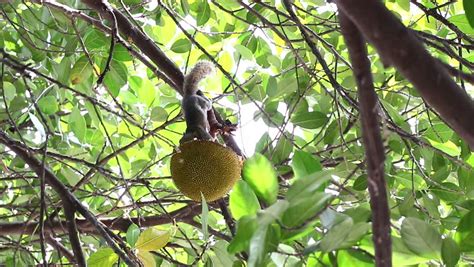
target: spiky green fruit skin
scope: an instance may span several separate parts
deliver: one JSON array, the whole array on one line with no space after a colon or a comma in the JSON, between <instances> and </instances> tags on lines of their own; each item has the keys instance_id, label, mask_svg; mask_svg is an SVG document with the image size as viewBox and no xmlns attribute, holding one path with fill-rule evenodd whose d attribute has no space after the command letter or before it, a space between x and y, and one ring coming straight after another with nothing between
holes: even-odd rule
<instances>
[{"instance_id":1,"label":"spiky green fruit skin","mask_svg":"<svg viewBox=\"0 0 474 267\"><path fill-rule=\"evenodd\" d=\"M186 196L196 201L201 201L201 191L208 202L222 198L228 192L229 192L235 183L240 178L241 170L241 162L235 152L230 149L212 141L198 140L183 143L172 157L170 165L172 178L177 188Z\"/></svg>"}]
</instances>

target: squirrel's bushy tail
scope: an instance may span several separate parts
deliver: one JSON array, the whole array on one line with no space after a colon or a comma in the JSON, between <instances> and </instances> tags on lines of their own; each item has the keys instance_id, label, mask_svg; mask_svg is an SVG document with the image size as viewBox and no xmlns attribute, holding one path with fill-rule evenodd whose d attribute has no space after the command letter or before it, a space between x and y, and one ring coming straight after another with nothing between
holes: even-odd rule
<instances>
[{"instance_id":1,"label":"squirrel's bushy tail","mask_svg":"<svg viewBox=\"0 0 474 267\"><path fill-rule=\"evenodd\" d=\"M197 85L200 81L201 80L208 75L213 72L213 66L211 62L207 61L199 61L189 73L185 76L183 86L183 90L185 95L190 95L195 94L198 89Z\"/></svg>"}]
</instances>

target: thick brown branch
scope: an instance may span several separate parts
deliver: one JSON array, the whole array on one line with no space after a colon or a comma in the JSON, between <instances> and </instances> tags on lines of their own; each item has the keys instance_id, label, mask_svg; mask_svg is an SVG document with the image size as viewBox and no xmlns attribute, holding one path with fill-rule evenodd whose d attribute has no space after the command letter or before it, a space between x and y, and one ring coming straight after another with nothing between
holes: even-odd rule
<instances>
[{"instance_id":1,"label":"thick brown branch","mask_svg":"<svg viewBox=\"0 0 474 267\"><path fill-rule=\"evenodd\" d=\"M79 234L75 218L75 209L67 202L63 201L64 212L66 219L66 224L68 228L68 233L71 245L76 261L75 263L79 266L87 266L84 255L82 249L79 237Z\"/></svg>"},{"instance_id":2,"label":"thick brown branch","mask_svg":"<svg viewBox=\"0 0 474 267\"><path fill-rule=\"evenodd\" d=\"M369 41L374 45L384 61L394 66L414 85L421 95L440 115L470 146L474 149L474 124L471 120L474 116L474 103L470 96L456 84L442 65L428 53L419 40L378 0L367 0L362 2L350 0L336 0L339 9L344 12Z\"/></svg>"},{"instance_id":3,"label":"thick brown branch","mask_svg":"<svg viewBox=\"0 0 474 267\"><path fill-rule=\"evenodd\" d=\"M127 37L126 39L132 40L135 45L144 53L173 81L177 88L182 88L182 85L184 76L180 70L164 53L153 41L138 28L129 21L126 16L116 9L110 7L117 22L117 26L121 34ZM107 1L87 0L82 0L87 6L93 9L102 16L110 20L114 19L108 9L109 9Z\"/></svg>"},{"instance_id":4,"label":"thick brown branch","mask_svg":"<svg viewBox=\"0 0 474 267\"><path fill-rule=\"evenodd\" d=\"M461 70L455 68L448 64L441 61L439 61L447 70L452 76L457 77L468 82L472 84L474 84L474 75L471 73L466 73Z\"/></svg>"},{"instance_id":5,"label":"thick brown branch","mask_svg":"<svg viewBox=\"0 0 474 267\"><path fill-rule=\"evenodd\" d=\"M169 215L152 216L136 218L123 218L101 219L100 222L106 227L111 230L115 230L123 232L126 232L129 227L132 223L139 225L142 227L147 227L171 223L175 221L181 221L186 222L201 212L201 206L193 204L169 213ZM22 222L15 222L11 223L0 223L0 235L31 234L36 234L38 231L38 222L30 222L26 223ZM94 224L85 219L76 219L75 221L79 232L98 235L100 234ZM44 229L45 233L64 233L68 231L64 227L67 223L63 221L55 221L52 223L45 223L45 227Z\"/></svg>"},{"instance_id":6,"label":"thick brown branch","mask_svg":"<svg viewBox=\"0 0 474 267\"><path fill-rule=\"evenodd\" d=\"M65 247L59 242L51 235L48 235L46 239L47 243L48 243L56 249L60 254L61 255L65 256L71 263L75 263L76 259L75 259L73 254Z\"/></svg>"},{"instance_id":7,"label":"thick brown branch","mask_svg":"<svg viewBox=\"0 0 474 267\"><path fill-rule=\"evenodd\" d=\"M70 7L53 0L31 0L31 1L41 5L45 5L56 10L63 12L67 16L73 19L77 17L85 21L104 32L108 33L112 33L112 29L108 27L101 21L97 19L91 17L87 15L83 12L79 10ZM164 80L166 83L175 88L178 86L172 81L154 65L142 54L135 49L125 40L119 35L115 35L117 41L125 47L131 54L131 55L139 60L145 65L158 77Z\"/></svg>"},{"instance_id":8,"label":"thick brown branch","mask_svg":"<svg viewBox=\"0 0 474 267\"><path fill-rule=\"evenodd\" d=\"M368 177L368 186L370 197L370 203L372 211L372 221L373 239L375 250L375 260L377 266L391 266L390 214L388 205L386 187L384 179L384 149L379 127L378 110L378 100L373 85L373 81L365 42L359 31L349 18L341 11L339 16L342 33L348 48L351 61L358 88L360 114L360 118L362 126L362 135L365 149Z\"/></svg>"},{"instance_id":9,"label":"thick brown branch","mask_svg":"<svg viewBox=\"0 0 474 267\"><path fill-rule=\"evenodd\" d=\"M156 64L162 72L166 74L173 82L176 86L174 87L182 94L181 90L184 79L184 75L180 70L153 41L138 28L131 23L124 14L117 10L112 8L113 12L117 21L117 25L120 32L129 39L133 40L134 44ZM99 13L106 18L113 19L112 17L106 8L108 4L106 1L86 0L81 1ZM231 147L240 155L242 154L235 142L232 136L225 136L224 138L227 145Z\"/></svg>"},{"instance_id":10,"label":"thick brown branch","mask_svg":"<svg viewBox=\"0 0 474 267\"><path fill-rule=\"evenodd\" d=\"M26 147L22 144L12 139L6 135L6 133L0 130L0 142L12 150L16 154L39 176L44 173L45 180L57 193L60 197L62 202L67 202L67 206L82 214L90 223L92 223L97 230L105 240L110 247L128 264L132 266L137 266L138 259L133 254L124 252L120 248L107 232L102 223L98 221L96 217L77 199L50 169L45 166L43 167L40 161L33 156L30 152L31 150Z\"/></svg>"},{"instance_id":11,"label":"thick brown branch","mask_svg":"<svg viewBox=\"0 0 474 267\"><path fill-rule=\"evenodd\" d=\"M283 3L290 16L296 24L300 31L307 44L323 69L326 76L333 87L337 91L344 97L344 99L353 105L355 105L355 102L347 92L343 90L342 86L339 84L333 74L325 60L323 56L319 51L316 45L305 26L301 23L297 15L293 10L292 5L289 0L283 0Z\"/></svg>"},{"instance_id":12,"label":"thick brown branch","mask_svg":"<svg viewBox=\"0 0 474 267\"><path fill-rule=\"evenodd\" d=\"M225 221L233 237L234 235L235 237L235 227L234 222L229 212L228 206L225 199L219 199L217 202L220 208Z\"/></svg>"}]
</instances>

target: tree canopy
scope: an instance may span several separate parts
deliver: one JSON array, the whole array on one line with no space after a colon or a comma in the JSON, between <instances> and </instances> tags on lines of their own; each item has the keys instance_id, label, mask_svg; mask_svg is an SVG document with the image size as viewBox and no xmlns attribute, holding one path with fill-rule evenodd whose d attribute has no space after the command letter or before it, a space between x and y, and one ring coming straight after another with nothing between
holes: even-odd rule
<instances>
[{"instance_id":1,"label":"tree canopy","mask_svg":"<svg viewBox=\"0 0 474 267\"><path fill-rule=\"evenodd\" d=\"M85 266L404 266L468 266L474 263L474 105L474 74L474 1L406 0L333 0L230 1L207 0L154 1L124 0L14 0L0 3L0 266L19 266L58 264ZM200 59L210 61L217 70L199 84L203 92L213 103L213 113L220 124L233 123L239 128L231 135L220 135L216 141L234 150L243 159L242 177L223 199L211 202L190 200L177 189L170 176L170 160L186 128L181 108L183 77Z\"/></svg>"}]
</instances>

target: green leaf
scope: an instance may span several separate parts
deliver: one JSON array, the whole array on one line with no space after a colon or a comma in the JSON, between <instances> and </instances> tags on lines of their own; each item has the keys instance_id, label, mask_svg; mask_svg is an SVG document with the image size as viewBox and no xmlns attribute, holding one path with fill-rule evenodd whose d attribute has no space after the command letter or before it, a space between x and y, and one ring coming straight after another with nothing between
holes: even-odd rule
<instances>
[{"instance_id":1,"label":"green leaf","mask_svg":"<svg viewBox=\"0 0 474 267\"><path fill-rule=\"evenodd\" d=\"M86 122L84 118L81 114L78 108L74 108L69 116L69 130L71 130L80 141L84 140L86 132Z\"/></svg>"},{"instance_id":2,"label":"green leaf","mask_svg":"<svg viewBox=\"0 0 474 267\"><path fill-rule=\"evenodd\" d=\"M72 55L76 52L76 48L77 48L79 42L78 38L73 37L71 38L66 38L67 40L67 42L64 48L65 52L65 56L68 57Z\"/></svg>"},{"instance_id":3,"label":"green leaf","mask_svg":"<svg viewBox=\"0 0 474 267\"><path fill-rule=\"evenodd\" d=\"M474 153L471 152L470 156L467 158L466 163L467 163L472 167L474 167Z\"/></svg>"},{"instance_id":4,"label":"green leaf","mask_svg":"<svg viewBox=\"0 0 474 267\"><path fill-rule=\"evenodd\" d=\"M256 216L244 216L239 219L237 223L236 230L236 234L230 243L228 247L229 253L237 253L248 249L250 244L251 239L258 226L258 222L257 221Z\"/></svg>"},{"instance_id":5,"label":"green leaf","mask_svg":"<svg viewBox=\"0 0 474 267\"><path fill-rule=\"evenodd\" d=\"M457 178L458 176L458 181L459 185L465 192L469 192L474 190L474 170L462 168L459 168Z\"/></svg>"},{"instance_id":6,"label":"green leaf","mask_svg":"<svg viewBox=\"0 0 474 267\"><path fill-rule=\"evenodd\" d=\"M273 226L272 223L280 219L282 215L288 207L289 203L283 200L280 200L262 212L258 218L258 227L251 239L250 244L249 252L250 252L248 263L248 267L258 266L262 266L263 261L266 253L272 251L277 247L279 236L279 229L277 225Z\"/></svg>"},{"instance_id":7,"label":"green leaf","mask_svg":"<svg viewBox=\"0 0 474 267\"><path fill-rule=\"evenodd\" d=\"M42 97L38 102L38 105L40 109L43 113L47 115L51 115L57 112L59 108L58 105L57 98L51 95L47 95L49 96Z\"/></svg>"},{"instance_id":8,"label":"green leaf","mask_svg":"<svg viewBox=\"0 0 474 267\"><path fill-rule=\"evenodd\" d=\"M8 267L25 266L34 266L38 263L37 262L32 256L32 254L27 252L28 251L20 250L15 253L11 253L13 254L8 263L4 265ZM2 261L2 265L4 264Z\"/></svg>"},{"instance_id":9,"label":"green leaf","mask_svg":"<svg viewBox=\"0 0 474 267\"><path fill-rule=\"evenodd\" d=\"M409 12L410 10L410 0L397 0L397 4L404 10Z\"/></svg>"},{"instance_id":10,"label":"green leaf","mask_svg":"<svg viewBox=\"0 0 474 267\"><path fill-rule=\"evenodd\" d=\"M442 143L446 142L450 139L453 134L453 130L450 129L446 124L439 122L440 123L435 123L431 125L430 126L424 133L423 135L432 140L438 142Z\"/></svg>"},{"instance_id":11,"label":"green leaf","mask_svg":"<svg viewBox=\"0 0 474 267\"><path fill-rule=\"evenodd\" d=\"M401 230L401 236L403 241L408 248L415 253L420 256L431 259L435 259L439 258L441 250L442 241L440 235L433 226L422 220L415 218L410 217L405 219L402 223Z\"/></svg>"},{"instance_id":12,"label":"green leaf","mask_svg":"<svg viewBox=\"0 0 474 267\"><path fill-rule=\"evenodd\" d=\"M267 61L275 67L277 68L281 68L281 63L280 58L272 54L271 55L267 55Z\"/></svg>"},{"instance_id":13,"label":"green leaf","mask_svg":"<svg viewBox=\"0 0 474 267\"><path fill-rule=\"evenodd\" d=\"M366 267L370 267L375 266L374 260L372 256L368 253L364 251L352 250L340 250L337 254L337 266L349 266Z\"/></svg>"},{"instance_id":14,"label":"green leaf","mask_svg":"<svg viewBox=\"0 0 474 267\"><path fill-rule=\"evenodd\" d=\"M470 251L474 250L474 230L472 227L474 224L474 211L471 210L463 216L459 222L457 227L457 231L455 235L455 239L458 244L459 244L459 248L463 251Z\"/></svg>"},{"instance_id":15,"label":"green leaf","mask_svg":"<svg viewBox=\"0 0 474 267\"><path fill-rule=\"evenodd\" d=\"M414 190L418 190L424 186L426 185L426 184L422 177L419 175L415 173L402 172L398 172L396 176L394 177L399 184L402 185L407 188L411 188ZM392 177L392 175L388 174L387 177Z\"/></svg>"},{"instance_id":16,"label":"green leaf","mask_svg":"<svg viewBox=\"0 0 474 267\"><path fill-rule=\"evenodd\" d=\"M207 1L205 0L204 1L200 1L198 8L197 17L197 25L199 26L203 25L209 20L211 13L210 7Z\"/></svg>"},{"instance_id":17,"label":"green leaf","mask_svg":"<svg viewBox=\"0 0 474 267\"><path fill-rule=\"evenodd\" d=\"M463 5L466 17L471 27L474 28L474 1L470 0L463 0Z\"/></svg>"},{"instance_id":18,"label":"green leaf","mask_svg":"<svg viewBox=\"0 0 474 267\"><path fill-rule=\"evenodd\" d=\"M454 202L458 200L461 193L460 189L456 184L448 182L444 182L439 186L436 185L432 187L432 192L441 199L442 199L448 202Z\"/></svg>"},{"instance_id":19,"label":"green leaf","mask_svg":"<svg viewBox=\"0 0 474 267\"><path fill-rule=\"evenodd\" d=\"M254 191L258 197L262 198L267 204L271 204L276 201L279 187L277 177L274 169L272 165L268 159L262 155L257 153L252 157L246 160L243 167L243 178L250 186Z\"/></svg>"},{"instance_id":20,"label":"green leaf","mask_svg":"<svg viewBox=\"0 0 474 267\"><path fill-rule=\"evenodd\" d=\"M269 96L273 98L274 98L287 95L293 93L298 90L298 84L296 78L295 80L293 76L290 76L286 75L278 81L277 91L272 94L271 96L269 91Z\"/></svg>"},{"instance_id":21,"label":"green leaf","mask_svg":"<svg viewBox=\"0 0 474 267\"><path fill-rule=\"evenodd\" d=\"M256 101L263 101L265 98L265 92L264 88L260 85L256 84L258 85L253 85L250 87L249 88L249 95Z\"/></svg>"},{"instance_id":22,"label":"green leaf","mask_svg":"<svg viewBox=\"0 0 474 267\"><path fill-rule=\"evenodd\" d=\"M68 181L69 185L73 186L75 185L80 181L81 177L69 167L67 166L63 166L60 171L61 173L65 178Z\"/></svg>"},{"instance_id":23,"label":"green leaf","mask_svg":"<svg viewBox=\"0 0 474 267\"><path fill-rule=\"evenodd\" d=\"M327 203L333 196L329 194L325 193L318 192L307 196L305 195L301 197L297 196L290 201L290 206L283 215L282 220L283 224L289 227L295 227L305 222L309 219L316 219L317 213L323 209Z\"/></svg>"},{"instance_id":24,"label":"green leaf","mask_svg":"<svg viewBox=\"0 0 474 267\"><path fill-rule=\"evenodd\" d=\"M70 80L72 84L78 84L82 83L89 78L92 74L92 67L89 62L87 57L86 56L82 56L77 60L72 69L70 75Z\"/></svg>"},{"instance_id":25,"label":"green leaf","mask_svg":"<svg viewBox=\"0 0 474 267\"><path fill-rule=\"evenodd\" d=\"M235 49L242 58L242 59L247 60L253 60L253 53L246 47L239 44L236 44L234 47Z\"/></svg>"},{"instance_id":26,"label":"green leaf","mask_svg":"<svg viewBox=\"0 0 474 267\"><path fill-rule=\"evenodd\" d=\"M136 224L132 223L127 230L126 234L126 238L127 242L130 246L134 247L137 241L140 234L140 229Z\"/></svg>"},{"instance_id":27,"label":"green leaf","mask_svg":"<svg viewBox=\"0 0 474 267\"><path fill-rule=\"evenodd\" d=\"M119 257L118 256L111 248L100 248L100 249L91 255L87 261L87 265L90 267L111 267L117 262Z\"/></svg>"},{"instance_id":28,"label":"green leaf","mask_svg":"<svg viewBox=\"0 0 474 267\"><path fill-rule=\"evenodd\" d=\"M467 14L459 14L457 15L456 15L449 17L448 21L452 23L456 26L463 32L467 34L474 34L474 29L470 24L466 15ZM466 0L468 1L470 0Z\"/></svg>"},{"instance_id":29,"label":"green leaf","mask_svg":"<svg viewBox=\"0 0 474 267\"><path fill-rule=\"evenodd\" d=\"M409 125L408 124L405 120L403 116L400 114L399 110L388 101L383 99L380 99L381 104L383 104L383 108L385 109L392 120L400 127L406 131L410 131Z\"/></svg>"},{"instance_id":30,"label":"green leaf","mask_svg":"<svg viewBox=\"0 0 474 267\"><path fill-rule=\"evenodd\" d=\"M137 5L143 2L140 1L142 0L123 0L123 2L127 5Z\"/></svg>"},{"instance_id":31,"label":"green leaf","mask_svg":"<svg viewBox=\"0 0 474 267\"><path fill-rule=\"evenodd\" d=\"M157 106L155 108L154 106L151 112L150 117L153 121L158 122L164 122L166 121L168 117L168 113L167 112L164 108Z\"/></svg>"},{"instance_id":32,"label":"green leaf","mask_svg":"<svg viewBox=\"0 0 474 267\"><path fill-rule=\"evenodd\" d=\"M348 216L345 220L339 223L332 227L322 239L320 245L321 250L325 252L329 252L337 249L341 247L341 246L345 241L348 235L351 233L353 225L353 220Z\"/></svg>"},{"instance_id":33,"label":"green leaf","mask_svg":"<svg viewBox=\"0 0 474 267\"><path fill-rule=\"evenodd\" d=\"M8 82L3 82L3 90L4 98L7 102L8 103L12 100L13 100L15 96L17 93L17 91L15 87L12 83Z\"/></svg>"},{"instance_id":34,"label":"green leaf","mask_svg":"<svg viewBox=\"0 0 474 267\"><path fill-rule=\"evenodd\" d=\"M401 238L392 235L392 254L393 262L397 264L396 266L402 266L415 265L429 261L430 260L416 255L406 247L404 243ZM364 250L373 255L374 255L374 249L372 239L371 237L366 237L359 242L359 247Z\"/></svg>"},{"instance_id":35,"label":"green leaf","mask_svg":"<svg viewBox=\"0 0 474 267\"><path fill-rule=\"evenodd\" d=\"M259 153L268 149L271 147L271 139L268 133L269 132L265 132L260 138L255 147L254 151Z\"/></svg>"},{"instance_id":36,"label":"green leaf","mask_svg":"<svg viewBox=\"0 0 474 267\"><path fill-rule=\"evenodd\" d=\"M281 136L278 141L275 147L274 152L272 155L272 160L275 164L279 164L284 161L288 159L289 156L293 150L293 143L284 136Z\"/></svg>"},{"instance_id":37,"label":"green leaf","mask_svg":"<svg viewBox=\"0 0 474 267\"><path fill-rule=\"evenodd\" d=\"M252 238L250 243L248 265L250 267L263 266L263 262L267 251L270 251L270 247L265 246L270 243L269 237L273 236L271 232L271 227L265 226L263 227L259 227L256 231Z\"/></svg>"},{"instance_id":38,"label":"green leaf","mask_svg":"<svg viewBox=\"0 0 474 267\"><path fill-rule=\"evenodd\" d=\"M294 174L297 179L311 174L316 172L322 170L322 167L318 159L317 160L314 156L307 152L300 150L298 150L294 153L291 164Z\"/></svg>"},{"instance_id":39,"label":"green leaf","mask_svg":"<svg viewBox=\"0 0 474 267\"><path fill-rule=\"evenodd\" d=\"M181 3L181 7L183 11L184 14L189 14L189 10L190 10L189 4L187 0L181 0L180 3Z\"/></svg>"},{"instance_id":40,"label":"green leaf","mask_svg":"<svg viewBox=\"0 0 474 267\"><path fill-rule=\"evenodd\" d=\"M147 251L141 251L139 250L137 254L138 257L144 267L154 267L156 266L156 262L154 257L153 254Z\"/></svg>"},{"instance_id":41,"label":"green leaf","mask_svg":"<svg viewBox=\"0 0 474 267\"><path fill-rule=\"evenodd\" d=\"M135 91L138 96L140 102L146 104L147 107L151 106L152 103L158 99L155 99L156 95L155 88L153 84L149 79L136 76L131 76L133 77L129 77L129 84L131 88Z\"/></svg>"},{"instance_id":42,"label":"green leaf","mask_svg":"<svg viewBox=\"0 0 474 267\"><path fill-rule=\"evenodd\" d=\"M17 95L17 96L14 97L10 104L10 112L17 112L24 108L28 106L28 104L23 97Z\"/></svg>"},{"instance_id":43,"label":"green leaf","mask_svg":"<svg viewBox=\"0 0 474 267\"><path fill-rule=\"evenodd\" d=\"M460 155L461 151L460 147L459 147L451 141L448 141L444 143L440 143L429 139L430 142L432 146L446 153L451 156L456 157Z\"/></svg>"},{"instance_id":44,"label":"green leaf","mask_svg":"<svg viewBox=\"0 0 474 267\"><path fill-rule=\"evenodd\" d=\"M233 262L235 261L235 257L228 252L227 247L227 242L222 240L218 240L212 247L212 251L215 253L210 254L211 259L213 264L215 264L212 266L233 266Z\"/></svg>"},{"instance_id":45,"label":"green leaf","mask_svg":"<svg viewBox=\"0 0 474 267\"><path fill-rule=\"evenodd\" d=\"M279 90L276 77L270 76L266 84L266 90L265 90L267 94L270 98L272 98L278 95L278 90Z\"/></svg>"},{"instance_id":46,"label":"green leaf","mask_svg":"<svg viewBox=\"0 0 474 267\"><path fill-rule=\"evenodd\" d=\"M97 29L92 28L88 33L85 38L84 43L88 50L93 50L101 48L105 49L110 42L103 32Z\"/></svg>"},{"instance_id":47,"label":"green leaf","mask_svg":"<svg viewBox=\"0 0 474 267\"><path fill-rule=\"evenodd\" d=\"M279 200L266 209L259 214L259 224L262 225L273 223L276 220L280 220L283 214L287 209L289 206L289 202L285 200Z\"/></svg>"},{"instance_id":48,"label":"green leaf","mask_svg":"<svg viewBox=\"0 0 474 267\"><path fill-rule=\"evenodd\" d=\"M110 91L110 92L113 97L117 97L119 93L121 88L127 83L128 71L126 66L124 63L114 60L112 60L109 65L109 69L104 78L104 83ZM103 63L105 68L105 60Z\"/></svg>"},{"instance_id":49,"label":"green leaf","mask_svg":"<svg viewBox=\"0 0 474 267\"><path fill-rule=\"evenodd\" d=\"M191 49L191 42L187 39L180 39L176 41L173 44L170 49L174 52L177 53L186 53L190 51Z\"/></svg>"},{"instance_id":50,"label":"green leaf","mask_svg":"<svg viewBox=\"0 0 474 267\"><path fill-rule=\"evenodd\" d=\"M201 204L202 208L201 217L201 223L202 227L203 237L204 240L208 240L209 236L208 229L208 221L209 209L206 200L204 196L201 191Z\"/></svg>"},{"instance_id":51,"label":"green leaf","mask_svg":"<svg viewBox=\"0 0 474 267\"><path fill-rule=\"evenodd\" d=\"M456 266L456 265L460 258L460 250L457 244L454 240L449 237L446 237L442 242L442 246L441 251L442 259L445 265L448 267Z\"/></svg>"},{"instance_id":52,"label":"green leaf","mask_svg":"<svg viewBox=\"0 0 474 267\"><path fill-rule=\"evenodd\" d=\"M359 176L358 176L354 182L353 187L353 189L359 191L363 191L367 189L367 181L368 177L367 174L363 174Z\"/></svg>"},{"instance_id":53,"label":"green leaf","mask_svg":"<svg viewBox=\"0 0 474 267\"><path fill-rule=\"evenodd\" d=\"M114 48L113 56L113 60L118 61L126 62L128 61L132 61L133 59L133 58L127 48L120 44L116 44L116 45Z\"/></svg>"},{"instance_id":54,"label":"green leaf","mask_svg":"<svg viewBox=\"0 0 474 267\"><path fill-rule=\"evenodd\" d=\"M291 118L291 122L294 124L303 128L310 129L316 129L321 127L326 123L328 119L326 115L324 113L316 111L311 112L299 113L294 114Z\"/></svg>"},{"instance_id":55,"label":"green leaf","mask_svg":"<svg viewBox=\"0 0 474 267\"><path fill-rule=\"evenodd\" d=\"M344 241L341 245L341 247L350 247L354 245L359 241L368 233L371 228L371 224L364 222L360 222L358 223L354 223L350 232L347 236Z\"/></svg>"},{"instance_id":56,"label":"green leaf","mask_svg":"<svg viewBox=\"0 0 474 267\"><path fill-rule=\"evenodd\" d=\"M150 227L141 233L136 243L136 248L141 251L154 251L158 250L162 248L170 241L171 235L171 231L169 230L166 231L160 230L154 227Z\"/></svg>"},{"instance_id":57,"label":"green leaf","mask_svg":"<svg viewBox=\"0 0 474 267\"><path fill-rule=\"evenodd\" d=\"M286 197L290 202L296 199L300 198L309 197L317 192L322 192L327 184L331 179L332 171L320 171L311 174L307 176L302 177L294 182L287 192Z\"/></svg>"},{"instance_id":58,"label":"green leaf","mask_svg":"<svg viewBox=\"0 0 474 267\"><path fill-rule=\"evenodd\" d=\"M256 196L254 192L248 184L244 180L239 180L233 188L230 194L229 204L232 216L237 220L245 216L251 215L255 215L260 209L260 205Z\"/></svg>"}]
</instances>

